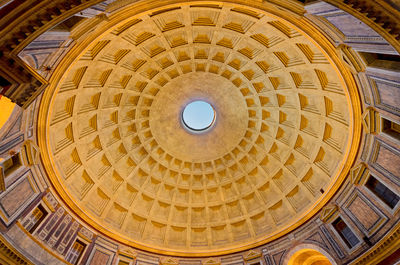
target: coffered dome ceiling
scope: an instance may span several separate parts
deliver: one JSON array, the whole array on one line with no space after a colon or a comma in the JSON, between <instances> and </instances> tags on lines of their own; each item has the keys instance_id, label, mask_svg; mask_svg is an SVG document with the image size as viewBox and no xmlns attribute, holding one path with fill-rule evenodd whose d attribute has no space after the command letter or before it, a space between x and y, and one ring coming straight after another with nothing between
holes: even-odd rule
<instances>
[{"instance_id":1,"label":"coffered dome ceiling","mask_svg":"<svg viewBox=\"0 0 400 265\"><path fill-rule=\"evenodd\" d=\"M78 56L68 56L68 69L46 94L41 107L41 116L46 118L47 144L43 157L54 186L66 203L94 228L120 241L143 249L165 253L203 255L231 252L265 243L295 228L316 213L334 192L347 172L353 158L349 151L353 140L353 104L341 68L316 41L294 25L271 13L230 3L186 2L140 13L106 27L106 31L90 33L95 37L82 41L73 52L80 51ZM197 98L212 103L218 117L214 126L204 134L193 134L183 128L180 117L183 107ZM112 16L109 24L118 19Z\"/></svg>"}]
</instances>

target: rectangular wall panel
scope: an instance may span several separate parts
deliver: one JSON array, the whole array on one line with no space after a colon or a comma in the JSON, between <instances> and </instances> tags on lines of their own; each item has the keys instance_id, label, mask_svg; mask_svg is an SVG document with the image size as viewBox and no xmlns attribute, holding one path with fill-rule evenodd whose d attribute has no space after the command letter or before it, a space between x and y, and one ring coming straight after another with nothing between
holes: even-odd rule
<instances>
[{"instance_id":1,"label":"rectangular wall panel","mask_svg":"<svg viewBox=\"0 0 400 265\"><path fill-rule=\"evenodd\" d=\"M369 76L368 78L370 82L373 93L374 102L376 107L383 109L396 115L400 116L400 107L399 103L400 95L400 86L398 81L381 78L382 77Z\"/></svg>"},{"instance_id":2,"label":"rectangular wall panel","mask_svg":"<svg viewBox=\"0 0 400 265\"><path fill-rule=\"evenodd\" d=\"M370 236L375 232L383 225L385 224L388 219L388 217L381 211L370 201L361 193L356 189L351 196L347 200L343 206L343 209L346 213L357 226L364 233Z\"/></svg>"},{"instance_id":3,"label":"rectangular wall panel","mask_svg":"<svg viewBox=\"0 0 400 265\"><path fill-rule=\"evenodd\" d=\"M117 245L104 239L100 237L97 239L93 249L90 255L86 264L95 265L111 265L116 254L117 249Z\"/></svg>"},{"instance_id":4,"label":"rectangular wall panel","mask_svg":"<svg viewBox=\"0 0 400 265\"><path fill-rule=\"evenodd\" d=\"M375 139L375 140L369 161L369 164L375 169L390 179L395 183L400 186L400 152L393 147L386 143L380 140Z\"/></svg>"},{"instance_id":5,"label":"rectangular wall panel","mask_svg":"<svg viewBox=\"0 0 400 265\"><path fill-rule=\"evenodd\" d=\"M0 216L7 225L11 223L35 198L39 194L39 190L33 178L31 170L24 173L17 181L7 188L7 190L0 195Z\"/></svg>"},{"instance_id":6,"label":"rectangular wall panel","mask_svg":"<svg viewBox=\"0 0 400 265\"><path fill-rule=\"evenodd\" d=\"M110 255L101 251L96 249L91 260L90 264L93 265L106 265L111 263L109 263L110 257Z\"/></svg>"}]
</instances>

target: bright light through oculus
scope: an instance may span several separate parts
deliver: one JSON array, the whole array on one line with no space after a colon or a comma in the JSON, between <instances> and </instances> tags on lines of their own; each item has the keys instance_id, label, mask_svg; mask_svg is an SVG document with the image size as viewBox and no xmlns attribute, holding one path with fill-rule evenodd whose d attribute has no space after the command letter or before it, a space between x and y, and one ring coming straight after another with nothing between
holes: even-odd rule
<instances>
[{"instance_id":1,"label":"bright light through oculus","mask_svg":"<svg viewBox=\"0 0 400 265\"><path fill-rule=\"evenodd\" d=\"M195 101L188 104L184 109L182 115L182 120L184 124L188 129L196 131L203 131L211 127L215 121L216 115L214 108L208 103L204 101Z\"/></svg>"}]
</instances>

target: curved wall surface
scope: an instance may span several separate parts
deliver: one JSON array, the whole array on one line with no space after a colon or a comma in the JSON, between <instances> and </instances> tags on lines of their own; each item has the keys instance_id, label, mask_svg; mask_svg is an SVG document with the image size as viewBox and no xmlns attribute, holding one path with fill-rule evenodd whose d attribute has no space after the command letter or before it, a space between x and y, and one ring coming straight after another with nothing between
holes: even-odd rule
<instances>
[{"instance_id":1,"label":"curved wall surface","mask_svg":"<svg viewBox=\"0 0 400 265\"><path fill-rule=\"evenodd\" d=\"M400 143L400 78L399 11L392 1L358 2L333 0L321 1L138 1L131 0L82 1L0 1L0 93L18 105L0 130L0 264L199 264L253 265L308 264L394 264L399 259ZM218 116L214 128L204 134L190 134L182 128L178 117L182 106L193 98L210 100Z\"/></svg>"}]
</instances>

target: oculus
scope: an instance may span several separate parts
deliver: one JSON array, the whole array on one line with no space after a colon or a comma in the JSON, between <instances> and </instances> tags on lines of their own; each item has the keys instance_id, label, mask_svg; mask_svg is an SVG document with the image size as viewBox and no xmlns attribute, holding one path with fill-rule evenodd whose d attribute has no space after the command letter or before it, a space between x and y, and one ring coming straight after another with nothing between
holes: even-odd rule
<instances>
[{"instance_id":1,"label":"oculus","mask_svg":"<svg viewBox=\"0 0 400 265\"><path fill-rule=\"evenodd\" d=\"M185 106L183 110L181 119L183 124L185 128L191 131L199 132L203 132L212 127L215 122L216 117L216 113L214 109L210 104L206 102L201 100L197 100L192 102Z\"/></svg>"}]
</instances>

